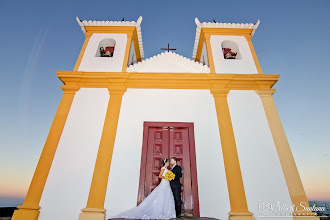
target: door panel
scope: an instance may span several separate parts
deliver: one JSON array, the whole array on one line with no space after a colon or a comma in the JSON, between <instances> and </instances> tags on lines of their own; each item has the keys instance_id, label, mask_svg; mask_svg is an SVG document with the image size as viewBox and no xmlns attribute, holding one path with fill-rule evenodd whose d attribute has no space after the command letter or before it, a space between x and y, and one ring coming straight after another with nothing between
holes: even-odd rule
<instances>
[{"instance_id":1,"label":"door panel","mask_svg":"<svg viewBox=\"0 0 330 220\"><path fill-rule=\"evenodd\" d=\"M149 128L148 137L148 145L147 156L146 171L147 169L146 176L146 183L144 195L145 197L150 194L153 190L160 182L159 175L161 166L160 162L162 158L167 158L169 154L169 130L161 128L157 128L153 127L154 128Z\"/></svg>"},{"instance_id":2,"label":"door panel","mask_svg":"<svg viewBox=\"0 0 330 220\"><path fill-rule=\"evenodd\" d=\"M188 128L174 128L170 129L170 153L171 157L175 156L178 160L178 165L181 166L182 170L182 178L180 179L181 185L182 208L184 210L192 210L192 202L191 181L190 160L189 143Z\"/></svg>"}]
</instances>

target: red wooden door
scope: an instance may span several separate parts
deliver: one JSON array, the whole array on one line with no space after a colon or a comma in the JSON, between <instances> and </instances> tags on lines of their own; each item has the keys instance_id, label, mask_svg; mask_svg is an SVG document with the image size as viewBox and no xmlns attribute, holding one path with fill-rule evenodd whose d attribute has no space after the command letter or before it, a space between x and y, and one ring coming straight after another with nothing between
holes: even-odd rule
<instances>
[{"instance_id":1,"label":"red wooden door","mask_svg":"<svg viewBox=\"0 0 330 220\"><path fill-rule=\"evenodd\" d=\"M181 184L182 210L193 210L192 203L191 179L190 159L189 150L189 145L188 128L186 127L184 128L174 128L170 129L170 141L169 145L170 151L170 157L175 157L178 159L177 163L182 169L182 177L180 180Z\"/></svg>"},{"instance_id":2,"label":"red wooden door","mask_svg":"<svg viewBox=\"0 0 330 220\"><path fill-rule=\"evenodd\" d=\"M180 165L182 169L182 178L180 179L181 185L182 209L186 211L192 211L195 217L199 217L199 211L198 194L196 164L192 123L157 122L145 122L144 133L144 138L141 161L140 181L138 203L142 202L145 197L149 195L155 187L159 184L161 179L158 178L161 166L160 161L161 159L166 158L177 157L178 161L178 165Z\"/></svg>"},{"instance_id":3,"label":"red wooden door","mask_svg":"<svg viewBox=\"0 0 330 220\"><path fill-rule=\"evenodd\" d=\"M145 177L145 188L144 197L150 194L153 190L160 182L160 178L158 177L160 172L161 165L160 161L164 158L168 158L169 154L169 129L158 128L152 127L154 128L149 128L148 137L148 144L147 159L146 168L147 174Z\"/></svg>"}]
</instances>

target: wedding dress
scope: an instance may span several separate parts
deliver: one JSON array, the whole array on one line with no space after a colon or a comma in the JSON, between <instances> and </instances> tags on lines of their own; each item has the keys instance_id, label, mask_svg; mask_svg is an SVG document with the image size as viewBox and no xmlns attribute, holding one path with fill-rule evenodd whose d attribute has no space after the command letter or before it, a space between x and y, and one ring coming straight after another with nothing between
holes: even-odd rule
<instances>
[{"instance_id":1,"label":"wedding dress","mask_svg":"<svg viewBox=\"0 0 330 220\"><path fill-rule=\"evenodd\" d=\"M122 218L129 219L167 219L176 218L175 205L173 193L170 186L170 182L164 179L162 179L160 184L136 207L134 208L119 214L111 218L112 219ZM163 176L165 176L165 173L169 171L167 168L163 167L160 169L165 169Z\"/></svg>"}]
</instances>

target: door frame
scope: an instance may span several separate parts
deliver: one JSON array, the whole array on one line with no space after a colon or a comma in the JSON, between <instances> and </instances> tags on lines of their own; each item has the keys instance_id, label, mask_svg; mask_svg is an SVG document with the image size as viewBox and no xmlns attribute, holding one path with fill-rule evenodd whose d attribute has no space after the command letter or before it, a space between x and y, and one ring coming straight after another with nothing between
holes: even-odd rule
<instances>
[{"instance_id":1,"label":"door frame","mask_svg":"<svg viewBox=\"0 0 330 220\"><path fill-rule=\"evenodd\" d=\"M198 188L197 174L196 157L195 145L194 132L194 122L155 122L145 121L143 127L143 137L142 150L141 159L140 176L138 194L137 204L139 204L143 201L144 197L145 182L146 170L147 155L148 141L148 131L149 127L173 127L188 128L189 143L190 161L191 175L192 187L193 209L193 213L194 217L200 217L199 203Z\"/></svg>"}]
</instances>

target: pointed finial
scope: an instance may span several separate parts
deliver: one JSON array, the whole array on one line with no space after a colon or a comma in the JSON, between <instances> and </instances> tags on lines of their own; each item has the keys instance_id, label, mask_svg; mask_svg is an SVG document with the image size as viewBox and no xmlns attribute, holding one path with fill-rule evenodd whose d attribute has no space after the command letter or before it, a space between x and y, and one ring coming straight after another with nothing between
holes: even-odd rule
<instances>
[{"instance_id":1,"label":"pointed finial","mask_svg":"<svg viewBox=\"0 0 330 220\"><path fill-rule=\"evenodd\" d=\"M196 25L199 26L200 24L200 22L196 16L195 21Z\"/></svg>"},{"instance_id":2,"label":"pointed finial","mask_svg":"<svg viewBox=\"0 0 330 220\"><path fill-rule=\"evenodd\" d=\"M259 18L258 21L254 24L253 29L252 33L251 31L251 36L253 36L255 32L255 31L258 27L260 23L260 22Z\"/></svg>"},{"instance_id":3,"label":"pointed finial","mask_svg":"<svg viewBox=\"0 0 330 220\"><path fill-rule=\"evenodd\" d=\"M254 29L257 29L260 23L260 20L258 19L254 26Z\"/></svg>"},{"instance_id":4,"label":"pointed finial","mask_svg":"<svg viewBox=\"0 0 330 220\"><path fill-rule=\"evenodd\" d=\"M142 21L142 16L140 16L137 21L137 24L140 25Z\"/></svg>"},{"instance_id":5,"label":"pointed finial","mask_svg":"<svg viewBox=\"0 0 330 220\"><path fill-rule=\"evenodd\" d=\"M82 19L81 21L77 15L76 19L79 25L82 26L83 26L82 21Z\"/></svg>"}]
</instances>

